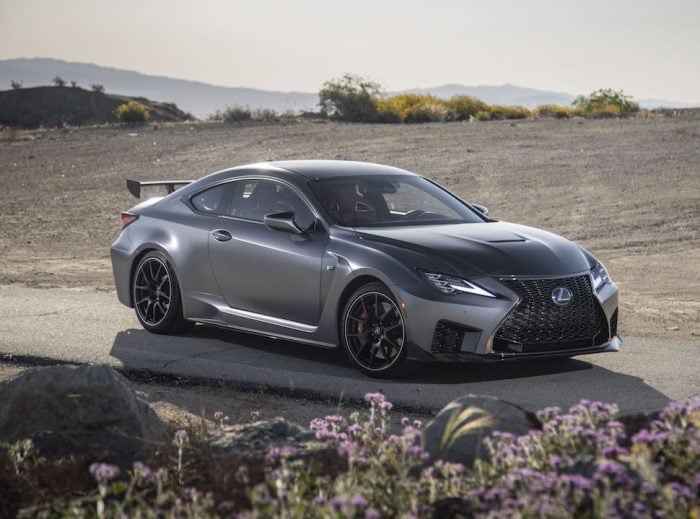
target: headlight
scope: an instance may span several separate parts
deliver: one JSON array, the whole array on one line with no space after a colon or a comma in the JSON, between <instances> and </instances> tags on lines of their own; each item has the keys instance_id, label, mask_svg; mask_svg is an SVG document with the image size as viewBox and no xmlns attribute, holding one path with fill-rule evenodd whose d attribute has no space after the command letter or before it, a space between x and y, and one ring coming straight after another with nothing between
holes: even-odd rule
<instances>
[{"instance_id":1,"label":"headlight","mask_svg":"<svg viewBox=\"0 0 700 519\"><path fill-rule=\"evenodd\" d=\"M594 289L597 293L604 285L611 283L610 278L608 272L603 264L598 261L591 271L591 277Z\"/></svg>"},{"instance_id":2,"label":"headlight","mask_svg":"<svg viewBox=\"0 0 700 519\"><path fill-rule=\"evenodd\" d=\"M473 283L461 278L443 274L420 271L435 287L445 294L450 295L454 295L460 293L467 293L489 297L496 297L495 295Z\"/></svg>"}]
</instances>

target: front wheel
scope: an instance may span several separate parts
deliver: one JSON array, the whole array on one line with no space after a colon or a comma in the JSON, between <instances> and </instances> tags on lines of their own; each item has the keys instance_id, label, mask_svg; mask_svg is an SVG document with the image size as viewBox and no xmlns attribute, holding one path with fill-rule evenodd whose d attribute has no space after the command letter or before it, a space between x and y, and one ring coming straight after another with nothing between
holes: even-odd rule
<instances>
[{"instance_id":1,"label":"front wheel","mask_svg":"<svg viewBox=\"0 0 700 519\"><path fill-rule=\"evenodd\" d=\"M160 334L172 334L185 332L192 327L193 323L185 320L183 316L179 283L176 276L165 255L157 251L151 251L141 258L135 271L132 282L132 298L137 317L142 326L149 332Z\"/></svg>"},{"instance_id":2,"label":"front wheel","mask_svg":"<svg viewBox=\"0 0 700 519\"><path fill-rule=\"evenodd\" d=\"M406 331L402 314L392 293L382 283L370 283L359 288L348 300L343 312L340 328L342 345L346 355L359 370L372 377L387 377L396 373L403 365L406 357L407 347Z\"/></svg>"}]
</instances>

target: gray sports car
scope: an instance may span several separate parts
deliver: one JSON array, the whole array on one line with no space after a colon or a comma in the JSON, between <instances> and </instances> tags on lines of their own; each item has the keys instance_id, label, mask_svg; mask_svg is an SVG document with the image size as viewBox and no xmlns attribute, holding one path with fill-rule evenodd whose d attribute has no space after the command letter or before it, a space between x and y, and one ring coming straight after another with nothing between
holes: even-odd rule
<instances>
[{"instance_id":1,"label":"gray sports car","mask_svg":"<svg viewBox=\"0 0 700 519\"><path fill-rule=\"evenodd\" d=\"M484 206L467 203L428 179L395 167L348 161L282 161L246 165L214 173L195 181L126 181L130 192L139 198L142 187L157 185L167 187L167 196L149 199L121 214L123 229L110 251L118 296L122 303L134 308L143 328L154 333L177 333L201 323L343 350L352 364L370 376L389 376L409 361L501 360L558 357L618 350L622 340L617 336L618 290L603 265L582 247L552 233L525 226L492 220Z\"/></svg>"}]
</instances>

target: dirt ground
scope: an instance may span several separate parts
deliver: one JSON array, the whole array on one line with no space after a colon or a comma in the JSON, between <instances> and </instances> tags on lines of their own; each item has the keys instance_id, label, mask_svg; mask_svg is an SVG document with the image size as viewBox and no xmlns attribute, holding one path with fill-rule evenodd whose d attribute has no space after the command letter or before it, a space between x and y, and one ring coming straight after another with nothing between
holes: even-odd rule
<instances>
[{"instance_id":1,"label":"dirt ground","mask_svg":"<svg viewBox=\"0 0 700 519\"><path fill-rule=\"evenodd\" d=\"M536 226L559 233L584 245L606 264L621 290L621 334L690 339L700 336L700 117L658 117L623 120L541 120L413 125L371 125L312 122L231 126L220 124L163 124L129 128L108 126L66 130L42 130L31 132L0 130L0 283L96 290L113 290L108 247L119 231L119 212L135 204L125 188L125 179L196 178L227 167L266 159L335 158L371 161L399 166L428 176L471 201L488 205L494 218Z\"/></svg>"}]
</instances>

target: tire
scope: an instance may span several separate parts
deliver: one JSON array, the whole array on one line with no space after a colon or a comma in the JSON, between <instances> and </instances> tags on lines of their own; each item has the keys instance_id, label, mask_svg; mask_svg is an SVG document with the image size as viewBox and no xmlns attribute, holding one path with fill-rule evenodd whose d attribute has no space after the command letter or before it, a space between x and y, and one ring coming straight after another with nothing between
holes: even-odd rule
<instances>
[{"instance_id":1,"label":"tire","mask_svg":"<svg viewBox=\"0 0 700 519\"><path fill-rule=\"evenodd\" d=\"M349 297L343 310L339 325L340 338L343 351L353 366L368 376L379 378L385 378L399 373L406 365L407 342L405 324L399 306L390 290L382 283L374 282L362 286Z\"/></svg>"},{"instance_id":2,"label":"tire","mask_svg":"<svg viewBox=\"0 0 700 519\"><path fill-rule=\"evenodd\" d=\"M158 334L176 334L185 332L192 328L195 324L184 319L182 308L182 301L179 283L174 270L163 253L156 251L151 251L141 258L134 272L131 289L135 312L138 320L147 331Z\"/></svg>"}]
</instances>

